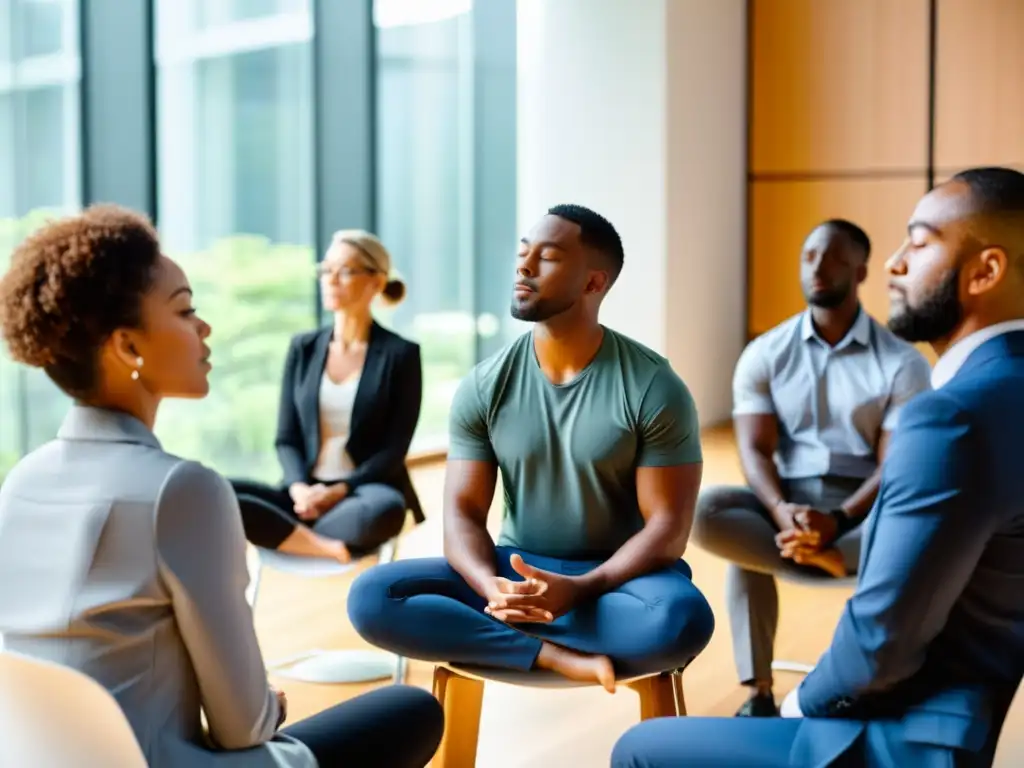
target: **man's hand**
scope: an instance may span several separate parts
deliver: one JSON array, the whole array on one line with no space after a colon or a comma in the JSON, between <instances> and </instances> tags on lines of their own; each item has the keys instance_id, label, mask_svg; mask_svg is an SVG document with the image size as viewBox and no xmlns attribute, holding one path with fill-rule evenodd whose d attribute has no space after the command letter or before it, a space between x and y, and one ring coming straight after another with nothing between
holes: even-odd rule
<instances>
[{"instance_id":1,"label":"man's hand","mask_svg":"<svg viewBox=\"0 0 1024 768\"><path fill-rule=\"evenodd\" d=\"M785 547L781 553L784 558L789 558L800 565L817 567L835 578L842 578L848 575L844 559L841 552L834 547L819 550L808 547L796 542Z\"/></svg>"},{"instance_id":2,"label":"man's hand","mask_svg":"<svg viewBox=\"0 0 1024 768\"><path fill-rule=\"evenodd\" d=\"M798 528L796 520L797 516L805 513L811 510L810 506L783 501L777 504L771 511L772 516L782 534Z\"/></svg>"},{"instance_id":3,"label":"man's hand","mask_svg":"<svg viewBox=\"0 0 1024 768\"><path fill-rule=\"evenodd\" d=\"M794 521L797 527L806 534L808 539L816 544L819 549L827 548L835 539L838 531L838 524L834 516L812 508L799 511L794 517Z\"/></svg>"},{"instance_id":4,"label":"man's hand","mask_svg":"<svg viewBox=\"0 0 1024 768\"><path fill-rule=\"evenodd\" d=\"M776 542L781 551L794 545L814 551L819 551L823 550L833 543L838 531L838 525L836 519L830 514L825 513L807 506L789 505L796 508L792 517L793 527L788 530L782 530L776 537Z\"/></svg>"},{"instance_id":5,"label":"man's hand","mask_svg":"<svg viewBox=\"0 0 1024 768\"><path fill-rule=\"evenodd\" d=\"M532 621L550 622L571 610L582 596L583 591L577 579L530 566L517 554L513 554L510 559L511 567L524 578L525 582L508 582L517 585L530 585L525 588L521 588L515 593L500 592L495 599L489 600L487 612L496 618L509 622Z\"/></svg>"},{"instance_id":6,"label":"man's hand","mask_svg":"<svg viewBox=\"0 0 1024 768\"><path fill-rule=\"evenodd\" d=\"M488 602L484 609L485 613L500 621L511 623L545 623L553 620L551 614L546 610L527 605L525 600L515 607L509 607L509 602L515 602L527 597L536 600L542 587L540 583L531 578L520 581L513 581L502 577L494 576L490 581L484 596Z\"/></svg>"}]
</instances>

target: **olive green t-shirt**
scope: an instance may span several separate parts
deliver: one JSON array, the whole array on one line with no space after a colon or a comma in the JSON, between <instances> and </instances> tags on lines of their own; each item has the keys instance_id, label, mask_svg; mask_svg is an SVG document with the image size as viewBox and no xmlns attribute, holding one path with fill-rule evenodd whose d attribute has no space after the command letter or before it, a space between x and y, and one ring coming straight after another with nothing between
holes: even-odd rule
<instances>
[{"instance_id":1,"label":"olive green t-shirt","mask_svg":"<svg viewBox=\"0 0 1024 768\"><path fill-rule=\"evenodd\" d=\"M697 413L689 390L663 357L628 337L605 328L601 347L592 362L570 382L554 385L539 368L530 331L473 369L461 383L451 404L449 459L493 462L499 466L504 490L504 521L498 543L541 555L565 559L605 559L644 526L636 494L636 469L702 462Z\"/></svg>"}]
</instances>

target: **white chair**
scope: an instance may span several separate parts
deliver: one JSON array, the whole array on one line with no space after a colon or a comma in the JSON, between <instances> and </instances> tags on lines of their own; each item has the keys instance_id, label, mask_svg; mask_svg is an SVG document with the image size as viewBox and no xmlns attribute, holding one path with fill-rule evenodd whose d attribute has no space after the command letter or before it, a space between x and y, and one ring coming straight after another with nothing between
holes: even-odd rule
<instances>
[{"instance_id":1,"label":"white chair","mask_svg":"<svg viewBox=\"0 0 1024 768\"><path fill-rule=\"evenodd\" d=\"M834 579L808 577L792 574L779 574L780 579L787 582L823 588L855 588L857 583L857 575ZM799 661L785 660L774 660L771 667L774 672L782 672L806 675L812 671L815 665Z\"/></svg>"},{"instance_id":2,"label":"white chair","mask_svg":"<svg viewBox=\"0 0 1024 768\"><path fill-rule=\"evenodd\" d=\"M0 653L0 761L4 766L42 768L73 766L77 768L146 768L147 762L122 710L110 693L90 677L70 668L8 652Z\"/></svg>"},{"instance_id":3,"label":"white chair","mask_svg":"<svg viewBox=\"0 0 1024 768\"><path fill-rule=\"evenodd\" d=\"M281 677L322 684L360 683L392 678L395 683L404 682L407 661L403 657L377 650L330 650L314 648L268 663L268 670ZM356 567L356 563L342 564L325 558L303 557L260 548L253 548L254 556L249 559L251 582L247 596L251 606L255 609L262 569L267 568L307 578L331 577L347 573ZM378 553L378 562L385 563L393 560L396 547L395 539L383 544Z\"/></svg>"}]
</instances>

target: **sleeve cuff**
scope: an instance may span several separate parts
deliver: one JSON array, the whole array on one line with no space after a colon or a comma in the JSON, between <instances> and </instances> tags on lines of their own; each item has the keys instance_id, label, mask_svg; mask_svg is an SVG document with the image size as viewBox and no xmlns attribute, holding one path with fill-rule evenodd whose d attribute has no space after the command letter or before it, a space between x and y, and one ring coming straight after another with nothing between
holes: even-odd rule
<instances>
[{"instance_id":1,"label":"sleeve cuff","mask_svg":"<svg viewBox=\"0 0 1024 768\"><path fill-rule=\"evenodd\" d=\"M804 717L799 701L799 694L800 686L796 686L785 698L780 708L780 715L784 718L799 718Z\"/></svg>"},{"instance_id":2,"label":"sleeve cuff","mask_svg":"<svg viewBox=\"0 0 1024 768\"><path fill-rule=\"evenodd\" d=\"M733 409L732 413L733 417L747 415L774 415L776 412L773 403L767 400L762 401L753 401L737 404Z\"/></svg>"},{"instance_id":3,"label":"sleeve cuff","mask_svg":"<svg viewBox=\"0 0 1024 768\"><path fill-rule=\"evenodd\" d=\"M493 452L481 447L461 445L450 443L447 454L447 459L452 460L495 462L495 456Z\"/></svg>"}]
</instances>

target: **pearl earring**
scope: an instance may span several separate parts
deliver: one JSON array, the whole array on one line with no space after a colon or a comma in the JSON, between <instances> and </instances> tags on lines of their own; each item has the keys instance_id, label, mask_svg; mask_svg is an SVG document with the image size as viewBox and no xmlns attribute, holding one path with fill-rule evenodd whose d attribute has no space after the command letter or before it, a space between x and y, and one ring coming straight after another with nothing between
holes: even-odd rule
<instances>
[{"instance_id":1,"label":"pearl earring","mask_svg":"<svg viewBox=\"0 0 1024 768\"><path fill-rule=\"evenodd\" d=\"M140 376L139 370L143 365L144 362L142 357L140 356L136 358L136 369L132 371L131 376L132 381L138 381Z\"/></svg>"}]
</instances>

